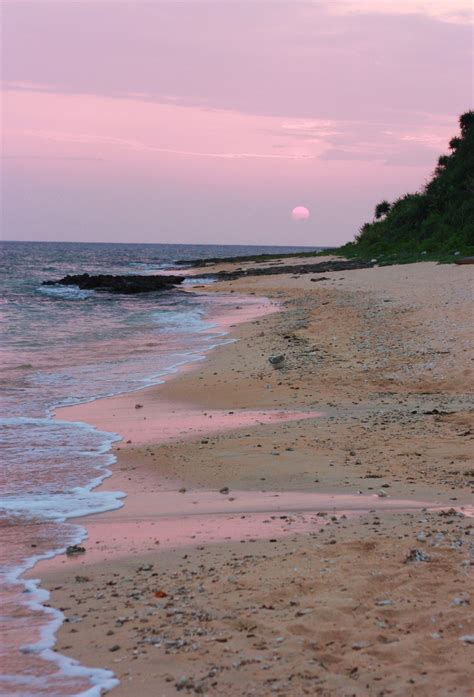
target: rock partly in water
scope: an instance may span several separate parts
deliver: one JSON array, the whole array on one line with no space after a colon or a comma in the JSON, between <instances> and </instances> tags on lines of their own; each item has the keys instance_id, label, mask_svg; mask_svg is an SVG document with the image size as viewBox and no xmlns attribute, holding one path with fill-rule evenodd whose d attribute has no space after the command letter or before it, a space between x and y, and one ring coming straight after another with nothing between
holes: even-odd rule
<instances>
[{"instance_id":1,"label":"rock partly in water","mask_svg":"<svg viewBox=\"0 0 474 697\"><path fill-rule=\"evenodd\" d=\"M86 274L68 275L58 280L52 280L44 281L42 285L48 286L65 285L65 286L74 285L84 290L97 290L115 293L130 294L135 294L169 289L176 285L181 284L184 280L184 276L144 275L112 275L108 274L92 275Z\"/></svg>"},{"instance_id":2,"label":"rock partly in water","mask_svg":"<svg viewBox=\"0 0 474 697\"><path fill-rule=\"evenodd\" d=\"M69 545L66 549L66 553L68 556L72 556L85 553L87 549L79 545L75 544L73 545Z\"/></svg>"}]
</instances>

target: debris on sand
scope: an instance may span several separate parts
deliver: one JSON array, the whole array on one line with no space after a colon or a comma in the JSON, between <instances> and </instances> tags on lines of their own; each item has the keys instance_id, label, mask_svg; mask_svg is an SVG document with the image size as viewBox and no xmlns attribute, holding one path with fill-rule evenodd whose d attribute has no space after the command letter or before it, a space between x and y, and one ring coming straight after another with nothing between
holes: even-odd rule
<instances>
[{"instance_id":1,"label":"debris on sand","mask_svg":"<svg viewBox=\"0 0 474 697\"><path fill-rule=\"evenodd\" d=\"M66 553L68 556L72 556L85 553L86 549L83 547L79 545L69 545L66 549Z\"/></svg>"},{"instance_id":2,"label":"debris on sand","mask_svg":"<svg viewBox=\"0 0 474 697\"><path fill-rule=\"evenodd\" d=\"M431 561L430 557L422 551L417 549L412 549L405 558L404 563L427 562Z\"/></svg>"}]
</instances>

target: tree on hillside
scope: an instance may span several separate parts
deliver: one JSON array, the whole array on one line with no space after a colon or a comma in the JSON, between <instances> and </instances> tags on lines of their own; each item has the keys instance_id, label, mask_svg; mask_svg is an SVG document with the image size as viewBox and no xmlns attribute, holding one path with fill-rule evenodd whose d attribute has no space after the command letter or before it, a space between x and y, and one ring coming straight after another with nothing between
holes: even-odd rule
<instances>
[{"instance_id":1,"label":"tree on hillside","mask_svg":"<svg viewBox=\"0 0 474 697\"><path fill-rule=\"evenodd\" d=\"M378 204L375 209L375 219L379 220L382 216L386 215L390 210L391 208L391 204L386 200L384 200Z\"/></svg>"},{"instance_id":2,"label":"tree on hillside","mask_svg":"<svg viewBox=\"0 0 474 697\"><path fill-rule=\"evenodd\" d=\"M461 115L459 122L462 136L466 136L469 130L474 127L474 111L471 110Z\"/></svg>"},{"instance_id":3,"label":"tree on hillside","mask_svg":"<svg viewBox=\"0 0 474 697\"><path fill-rule=\"evenodd\" d=\"M439 157L432 176L418 192L407 194L390 203L384 199L375 208L375 219L361 227L354 241L347 246L347 252L353 255L375 254L391 255L420 253L422 251L435 254L447 254L462 253L468 255L474 255L474 111L470 110L459 117L459 133L449 141L450 152Z\"/></svg>"},{"instance_id":4,"label":"tree on hillside","mask_svg":"<svg viewBox=\"0 0 474 697\"><path fill-rule=\"evenodd\" d=\"M435 174L438 175L446 168L449 162L449 156L447 155L441 155L438 159L438 163L435 170Z\"/></svg>"}]
</instances>

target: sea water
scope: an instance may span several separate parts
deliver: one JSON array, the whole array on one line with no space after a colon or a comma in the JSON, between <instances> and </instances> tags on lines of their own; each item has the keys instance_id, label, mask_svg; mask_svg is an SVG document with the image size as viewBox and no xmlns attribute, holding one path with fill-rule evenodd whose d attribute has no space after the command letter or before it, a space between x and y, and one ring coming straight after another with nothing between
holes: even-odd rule
<instances>
[{"instance_id":1,"label":"sea water","mask_svg":"<svg viewBox=\"0 0 474 697\"><path fill-rule=\"evenodd\" d=\"M116 491L94 491L115 462L110 448L119 435L99 431L86 424L53 420L54 408L135 390L154 384L181 365L197 360L210 348L226 340L215 319L235 307L235 297L185 290L194 283L190 279L172 291L129 296L82 290L73 286L41 286L42 281L77 273L151 273L176 267L176 260L298 251L302 248L177 245L2 242L1 246L0 373L2 392L0 411L1 456L0 468L0 694L13 697L81 695L95 696L117 684L111 672L87 668L53 650L54 634L63 620L60 612L43 604L48 595L35 582L22 580L22 574L39 560L56 554L84 539L85 531L72 520L76 517L121 507L124 493Z\"/></svg>"}]
</instances>

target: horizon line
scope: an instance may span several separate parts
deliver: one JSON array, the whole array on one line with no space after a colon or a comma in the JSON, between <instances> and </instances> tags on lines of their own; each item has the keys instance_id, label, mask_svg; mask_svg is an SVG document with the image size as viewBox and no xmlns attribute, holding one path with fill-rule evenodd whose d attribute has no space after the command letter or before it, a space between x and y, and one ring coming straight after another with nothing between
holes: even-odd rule
<instances>
[{"instance_id":1,"label":"horizon line","mask_svg":"<svg viewBox=\"0 0 474 697\"><path fill-rule=\"evenodd\" d=\"M176 242L125 242L74 240L33 240L11 239L0 239L0 242L11 243L30 243L39 244L43 243L50 244L98 244L108 245L112 244L129 245L180 246L197 246L244 247L270 247L286 249L290 248L319 249L332 249L338 247L335 245L300 245L262 244L228 243L224 244L213 242Z\"/></svg>"}]
</instances>

